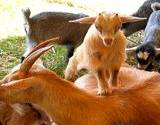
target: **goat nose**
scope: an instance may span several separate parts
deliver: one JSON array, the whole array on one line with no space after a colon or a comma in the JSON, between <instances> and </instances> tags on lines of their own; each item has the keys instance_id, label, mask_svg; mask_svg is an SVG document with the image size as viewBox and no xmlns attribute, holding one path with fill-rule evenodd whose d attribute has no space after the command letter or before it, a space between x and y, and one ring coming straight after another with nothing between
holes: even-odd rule
<instances>
[{"instance_id":1,"label":"goat nose","mask_svg":"<svg viewBox=\"0 0 160 125\"><path fill-rule=\"evenodd\" d=\"M106 38L108 39L104 39L104 41L107 45L111 45L113 41L113 39L111 38Z\"/></svg>"}]
</instances>

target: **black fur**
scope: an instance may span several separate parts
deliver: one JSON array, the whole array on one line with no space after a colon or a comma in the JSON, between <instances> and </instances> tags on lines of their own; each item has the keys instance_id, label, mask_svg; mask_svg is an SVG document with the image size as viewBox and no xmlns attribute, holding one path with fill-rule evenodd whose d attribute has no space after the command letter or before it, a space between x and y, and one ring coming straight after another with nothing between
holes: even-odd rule
<instances>
[{"instance_id":1,"label":"black fur","mask_svg":"<svg viewBox=\"0 0 160 125\"><path fill-rule=\"evenodd\" d=\"M143 44L138 47L136 51L136 58L139 64L142 65L146 65L150 66L150 65L155 58L156 54L156 52L153 44L151 43L147 44L149 43L145 44ZM145 52L149 53L149 55L147 59L146 60L138 58L137 54L140 52ZM148 66L146 69L147 71Z\"/></svg>"}]
</instances>

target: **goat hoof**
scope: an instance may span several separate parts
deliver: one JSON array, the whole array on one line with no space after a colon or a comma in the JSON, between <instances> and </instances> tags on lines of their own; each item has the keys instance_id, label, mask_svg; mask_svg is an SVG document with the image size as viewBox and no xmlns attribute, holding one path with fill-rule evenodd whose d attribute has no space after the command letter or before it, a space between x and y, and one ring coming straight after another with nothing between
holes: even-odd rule
<instances>
[{"instance_id":1,"label":"goat hoof","mask_svg":"<svg viewBox=\"0 0 160 125\"><path fill-rule=\"evenodd\" d=\"M74 81L75 80L75 76L76 74L74 70L69 70L71 71L67 70L65 72L65 79L69 80L70 81Z\"/></svg>"},{"instance_id":2,"label":"goat hoof","mask_svg":"<svg viewBox=\"0 0 160 125\"><path fill-rule=\"evenodd\" d=\"M105 96L107 94L105 90L99 90L97 94L99 96Z\"/></svg>"}]
</instances>

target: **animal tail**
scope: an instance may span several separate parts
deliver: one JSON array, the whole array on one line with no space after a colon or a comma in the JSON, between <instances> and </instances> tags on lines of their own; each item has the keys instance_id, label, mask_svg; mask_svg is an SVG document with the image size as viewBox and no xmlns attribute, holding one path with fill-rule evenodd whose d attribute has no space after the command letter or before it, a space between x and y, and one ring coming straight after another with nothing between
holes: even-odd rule
<instances>
[{"instance_id":1,"label":"animal tail","mask_svg":"<svg viewBox=\"0 0 160 125\"><path fill-rule=\"evenodd\" d=\"M156 3L151 4L151 7L153 11L155 11L160 10L160 3L158 2L154 2Z\"/></svg>"},{"instance_id":2,"label":"animal tail","mask_svg":"<svg viewBox=\"0 0 160 125\"><path fill-rule=\"evenodd\" d=\"M30 32L30 16L31 12L29 8L25 8L27 9L22 9L22 12L24 20L24 27L26 34L29 34Z\"/></svg>"}]
</instances>

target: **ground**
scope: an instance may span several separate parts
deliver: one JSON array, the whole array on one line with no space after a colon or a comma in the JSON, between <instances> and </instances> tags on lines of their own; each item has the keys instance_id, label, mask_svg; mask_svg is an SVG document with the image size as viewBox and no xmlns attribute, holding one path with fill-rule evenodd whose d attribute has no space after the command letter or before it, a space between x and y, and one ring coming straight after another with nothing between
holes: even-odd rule
<instances>
[{"instance_id":1,"label":"ground","mask_svg":"<svg viewBox=\"0 0 160 125\"><path fill-rule=\"evenodd\" d=\"M0 0L0 20L1 18L0 25L0 79L9 72L11 68L20 63L20 60L25 48L25 37L24 39L25 34L23 28L23 22L21 12L21 8L23 8L27 6L32 10L32 15L33 15L39 12L44 11L54 10L61 11L63 7L63 11L76 12L83 12L92 15L93 9L95 8L96 12L99 8L94 7L94 3L93 6L89 8L87 8L85 4L81 5L77 4L78 0L66 0L33 0L10 0L8 1L4 0ZM56 53L54 54L50 51L43 55L42 58L43 61L45 66L54 71L63 77L63 73L65 66L66 68L65 58L66 48L62 46L55 45ZM126 46L134 46L138 44L142 39L143 35L143 32L138 32L128 38L128 45ZM135 66L136 63L133 55L129 55L127 60L131 65ZM83 3L85 3L84 0Z\"/></svg>"}]
</instances>

